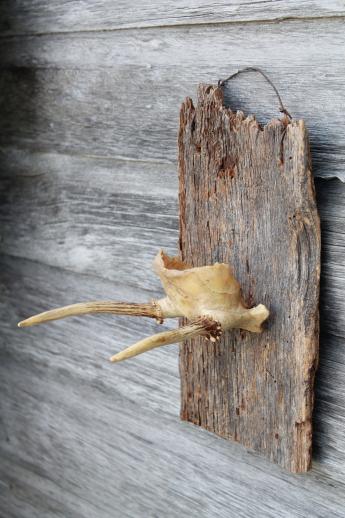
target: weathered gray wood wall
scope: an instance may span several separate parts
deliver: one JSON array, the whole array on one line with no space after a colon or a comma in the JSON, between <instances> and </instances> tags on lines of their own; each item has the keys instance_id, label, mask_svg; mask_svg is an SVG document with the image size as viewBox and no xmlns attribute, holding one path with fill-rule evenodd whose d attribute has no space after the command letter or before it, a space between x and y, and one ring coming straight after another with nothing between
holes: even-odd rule
<instances>
[{"instance_id":1,"label":"weathered gray wood wall","mask_svg":"<svg viewBox=\"0 0 345 518\"><path fill-rule=\"evenodd\" d=\"M82 1L4 0L0 7L1 46L0 193L1 358L0 367L0 517L143 517L174 516L345 517L345 260L345 184L345 126L343 121L345 81L345 3L340 0L327 1L217 2L160 0L148 2L97 0ZM71 319L24 331L16 328L16 322L34 312L82 299L107 298L144 301L160 294L159 284L150 270L151 260L160 246L173 254L177 249L177 203L176 140L179 104L186 95L195 96L197 82L213 82L242 66L260 65L274 80L293 116L305 118L310 130L323 237L323 261L321 315L322 338L314 423L315 435L314 468L308 475L292 476L240 447L179 421L178 347L173 345L116 366L107 362L109 355L154 330L154 323L103 316ZM226 96L232 107L255 111L263 122L276 114L276 101L265 83L253 75L234 81Z\"/></svg>"}]
</instances>

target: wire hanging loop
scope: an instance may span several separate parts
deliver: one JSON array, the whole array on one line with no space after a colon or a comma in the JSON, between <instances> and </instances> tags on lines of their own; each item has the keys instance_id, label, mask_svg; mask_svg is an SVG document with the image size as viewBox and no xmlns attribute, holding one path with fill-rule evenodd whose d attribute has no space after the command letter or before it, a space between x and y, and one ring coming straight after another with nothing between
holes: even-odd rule
<instances>
[{"instance_id":1,"label":"wire hanging loop","mask_svg":"<svg viewBox=\"0 0 345 518\"><path fill-rule=\"evenodd\" d=\"M264 78L270 85L273 89L278 99L279 103L280 106L279 111L287 116L292 120L292 117L285 107L283 103L280 95L276 87L273 83L269 78L261 69L253 67L246 67L246 68L239 70L228 77L226 79L218 81L218 87L222 87L226 84L225 83L229 81L240 74L246 72L256 72L262 75Z\"/></svg>"}]
</instances>

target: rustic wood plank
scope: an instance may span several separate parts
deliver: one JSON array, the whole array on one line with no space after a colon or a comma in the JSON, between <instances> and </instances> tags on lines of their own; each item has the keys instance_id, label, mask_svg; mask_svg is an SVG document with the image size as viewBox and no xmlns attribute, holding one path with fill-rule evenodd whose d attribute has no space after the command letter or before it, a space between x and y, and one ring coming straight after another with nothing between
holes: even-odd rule
<instances>
[{"instance_id":1,"label":"rustic wood plank","mask_svg":"<svg viewBox=\"0 0 345 518\"><path fill-rule=\"evenodd\" d=\"M6 294L6 304L0 304L2 340L0 350L1 421L0 426L0 506L6 517L59 516L136 516L140 515L179 517L188 510L189 517L229 516L229 510L242 518L254 515L260 517L331 516L342 518L345 503L344 488L345 451L342 431L345 423L344 400L344 356L340 355L341 344L329 337L326 346L332 357L321 359L320 402L316 408L316 436L320 441L319 459L308 476L291 475L235 444L224 441L198 428L179 421L179 382L176 345L143 355L130 362L112 365L106 361L111 352L152 331L156 325L150 321L128 320L107 316L76 318L22 331L16 328L16 322L34 308L41 309L85 296L91 298L102 292L106 298L113 295L113 287L108 281L64 271L25 260L2 256L1 261L1 292ZM146 296L137 290L129 293L130 297Z\"/></svg>"},{"instance_id":2,"label":"rustic wood plank","mask_svg":"<svg viewBox=\"0 0 345 518\"><path fill-rule=\"evenodd\" d=\"M107 278L116 285L128 285L142 288L147 291L149 298L157 287L157 280L151 267L152 262L160 247L173 255L176 251L178 226L177 191L177 172L174 165L119 161L108 159L96 159L50 154L20 152L14 149L1 154L0 177L0 251L53 265L81 273L87 273Z\"/></svg>"},{"instance_id":3,"label":"rustic wood plank","mask_svg":"<svg viewBox=\"0 0 345 518\"><path fill-rule=\"evenodd\" d=\"M222 262L232 265L235 276L240 283L248 308L261 303L270 309L271 316L268 326L261 335L237 330L227 331L216 347L202 338L189 340L181 346L180 364L181 382L181 417L228 439L235 440L263 454L292 472L308 471L311 462L312 416L315 371L318 363L319 318L320 230L310 163L308 135L303 121L273 120L262 129L254 119L224 108L222 88L200 85L197 106L188 97L182 105L180 115L179 152L180 198L180 247L182 259L193 266L201 266Z\"/></svg>"},{"instance_id":4,"label":"rustic wood plank","mask_svg":"<svg viewBox=\"0 0 345 518\"><path fill-rule=\"evenodd\" d=\"M268 72L278 87L286 105L295 117L306 119L310 131L315 175L344 178L344 147L345 131L342 119L345 66L344 59L345 39L342 20L321 20L307 22L291 21L283 24L237 25L227 32L221 27L174 28L166 32L158 29L104 33L5 39L1 63L6 68L1 75L2 100L1 104L0 141L3 145L12 145L41 150L176 163L177 109L183 97L192 94L198 81L213 82L245 64L254 63ZM276 101L266 83L249 74L235 81L227 89L226 102L248 113L256 112L260 121L266 122L276 113ZM332 55L332 71L329 70L329 55Z\"/></svg>"},{"instance_id":5,"label":"rustic wood plank","mask_svg":"<svg viewBox=\"0 0 345 518\"><path fill-rule=\"evenodd\" d=\"M116 29L194 24L237 22L266 20L277 21L284 20L288 18L316 18L328 16L345 16L345 10L342 2L326 2L318 0L288 1L275 0L268 2L263 1L259 2L246 0L219 0L215 2L206 2L202 0L195 0L187 2L183 0L161 0L139 1L119 0L115 3L111 0L74 1L72 6L70 1L50 0L48 4L45 0L21 0L15 3L10 0L3 0L0 7L0 31L4 34L50 33L74 31L116 30Z\"/></svg>"}]
</instances>

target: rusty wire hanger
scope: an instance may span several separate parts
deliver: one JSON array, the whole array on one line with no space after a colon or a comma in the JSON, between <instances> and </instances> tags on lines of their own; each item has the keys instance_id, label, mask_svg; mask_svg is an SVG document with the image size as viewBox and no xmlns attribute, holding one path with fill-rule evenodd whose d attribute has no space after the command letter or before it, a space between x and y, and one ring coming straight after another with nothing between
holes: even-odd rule
<instances>
[{"instance_id":1,"label":"rusty wire hanger","mask_svg":"<svg viewBox=\"0 0 345 518\"><path fill-rule=\"evenodd\" d=\"M218 80L218 87L220 88L224 86L226 82L227 82L234 78L240 74L246 72L256 72L262 75L264 78L270 85L273 89L278 99L279 103L279 111L287 116L291 119L293 118L285 107L283 103L280 95L277 88L267 75L259 68L255 67L248 67L239 70L232 74L227 78L222 80Z\"/></svg>"}]
</instances>

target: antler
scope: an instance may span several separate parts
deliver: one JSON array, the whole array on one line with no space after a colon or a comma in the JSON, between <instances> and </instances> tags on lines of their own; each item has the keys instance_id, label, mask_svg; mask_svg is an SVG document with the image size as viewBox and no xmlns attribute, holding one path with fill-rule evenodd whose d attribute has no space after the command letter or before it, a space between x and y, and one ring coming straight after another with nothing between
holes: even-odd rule
<instances>
[{"instance_id":1,"label":"antler","mask_svg":"<svg viewBox=\"0 0 345 518\"><path fill-rule=\"evenodd\" d=\"M228 264L218 263L210 266L191 268L177 258L170 258L161 251L156 257L154 263L154 269L159 276L167 296L160 300L142 304L107 301L97 301L75 304L55 309L38 314L20 322L18 327L25 327L73 316L94 313L112 313L112 314L155 318L158 322L162 323L164 318L185 317L190 323L176 330L160 333L140 341L112 357L111 362L117 362L132 357L157 347L177 342L200 335L206 335L213 341L219 338L222 331L234 328L239 328L257 333L262 331L262 323L269 317L269 312L263 304L248 309L243 302L239 283L235 279Z\"/></svg>"},{"instance_id":2,"label":"antler","mask_svg":"<svg viewBox=\"0 0 345 518\"><path fill-rule=\"evenodd\" d=\"M162 321L164 317L163 312L159 304L155 302L143 304L133 303L128 303L108 301L89 301L91 302L79 303L70 305L44 312L31 317L18 323L18 327L26 327L74 316L96 313L110 313L119 315L140 316L150 317Z\"/></svg>"},{"instance_id":3,"label":"antler","mask_svg":"<svg viewBox=\"0 0 345 518\"><path fill-rule=\"evenodd\" d=\"M150 337L144 339L136 343L110 358L110 362L117 362L136 356L152 349L158 347L180 342L194 337L200 335L208 336L211 341L216 341L222 333L220 324L208 318L201 318L177 329L156 334Z\"/></svg>"},{"instance_id":4,"label":"antler","mask_svg":"<svg viewBox=\"0 0 345 518\"><path fill-rule=\"evenodd\" d=\"M85 315L95 313L108 313L122 315L145 317L154 318L161 324L165 318L179 317L183 316L174 306L167 297L158 301L153 301L149 303L132 303L108 301L93 301L69 305L37 314L18 323L18 327L27 327L65 318L72 316Z\"/></svg>"}]
</instances>

